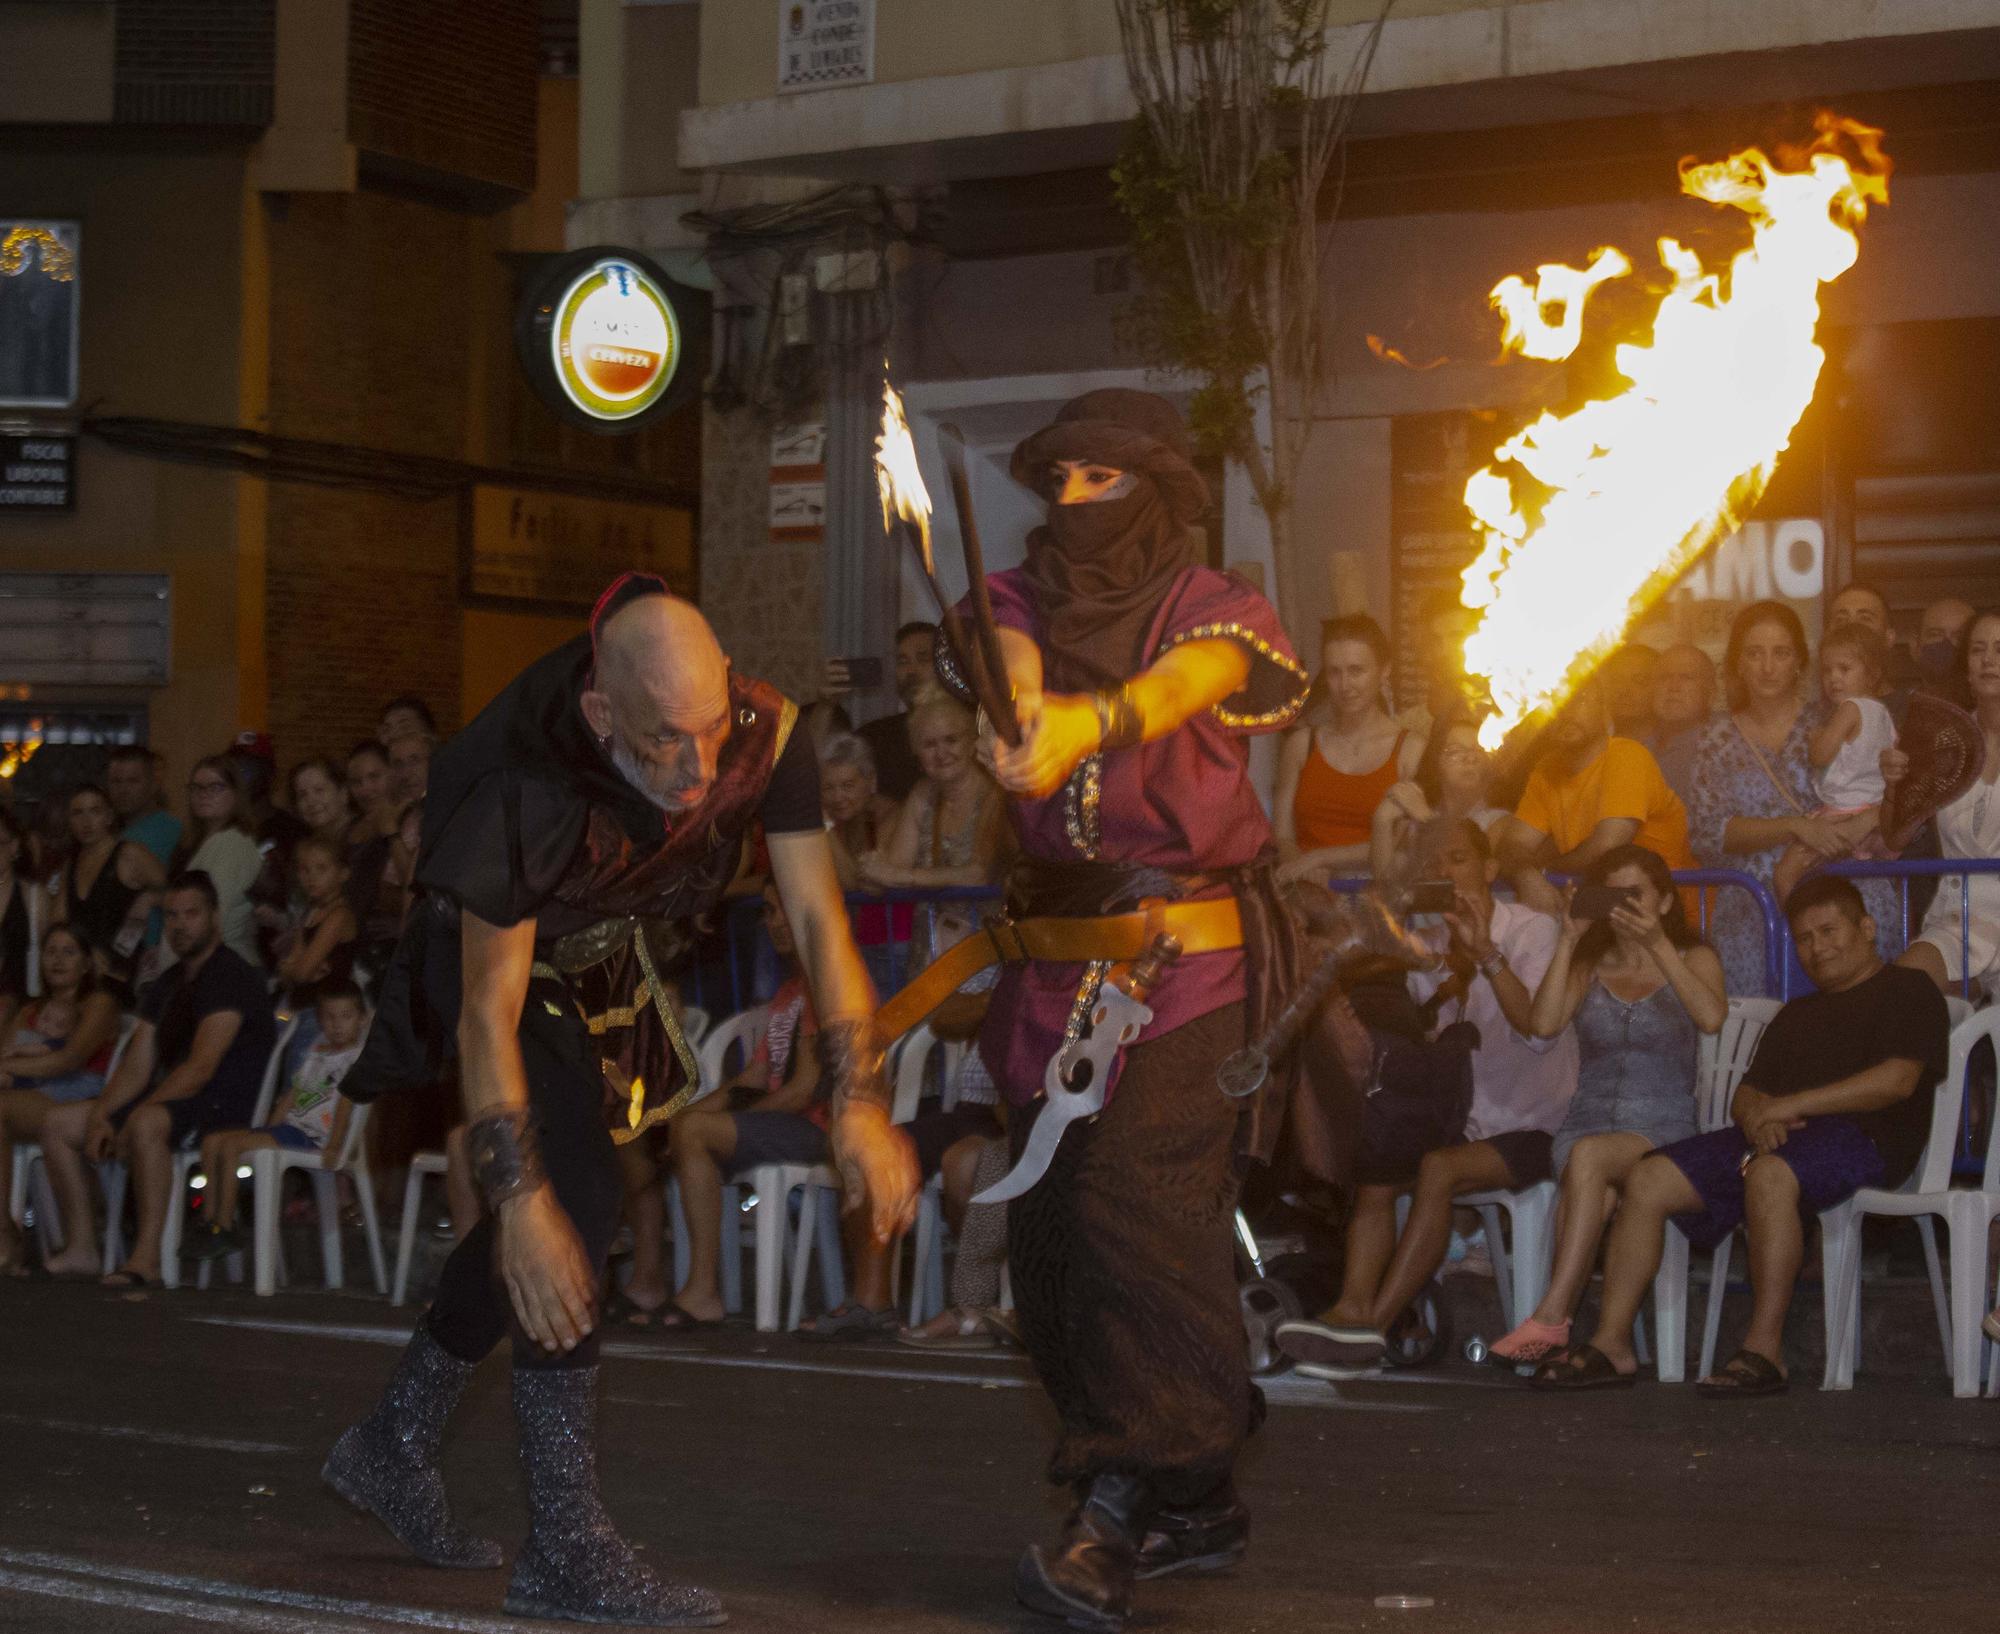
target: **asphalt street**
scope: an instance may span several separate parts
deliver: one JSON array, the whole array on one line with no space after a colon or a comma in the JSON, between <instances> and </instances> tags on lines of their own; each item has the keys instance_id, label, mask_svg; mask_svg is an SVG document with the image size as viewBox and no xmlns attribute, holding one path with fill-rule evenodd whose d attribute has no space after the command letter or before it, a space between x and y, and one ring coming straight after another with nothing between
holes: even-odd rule
<instances>
[{"instance_id":1,"label":"asphalt street","mask_svg":"<svg viewBox=\"0 0 2000 1634\"><path fill-rule=\"evenodd\" d=\"M1679 1386L1552 1400L1457 1363L1410 1379L1338 1386L1285 1378L1243 1475L1258 1530L1249 1563L1232 1577L1144 1585L1135 1630L1198 1634L1347 1630L1512 1634L1992 1629L1998 1403L1952 1401L1942 1377L1865 1379L1855 1392L1716 1405ZM366 1295L107 1294L83 1285L0 1283L0 1629L50 1634L140 1634L217 1627L285 1634L370 1634L412 1629L503 1634L536 1627L500 1615L501 1573L446 1574L420 1568L316 1482L324 1448L370 1404L413 1317ZM923 1634L1046 1627L1011 1605L1010 1566L1024 1540L1053 1534L1061 1512L1040 1478L1051 1425L1020 1361L818 1346L732 1329L699 1344L622 1336L609 1348L603 1442L609 1504L658 1569L716 1588L742 1630ZM460 1516L512 1544L524 1527L502 1362L483 1371L446 1453Z\"/></svg>"}]
</instances>

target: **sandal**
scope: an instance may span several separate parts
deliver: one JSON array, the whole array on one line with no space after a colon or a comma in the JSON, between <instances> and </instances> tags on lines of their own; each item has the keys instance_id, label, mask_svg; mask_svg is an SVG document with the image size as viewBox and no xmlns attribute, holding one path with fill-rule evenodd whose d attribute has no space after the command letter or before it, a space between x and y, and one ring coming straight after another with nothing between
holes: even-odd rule
<instances>
[{"instance_id":1,"label":"sandal","mask_svg":"<svg viewBox=\"0 0 2000 1634\"><path fill-rule=\"evenodd\" d=\"M649 1307L637 1304L623 1288L613 1290L604 1303L601 1314L601 1325L607 1327L620 1326L640 1331L650 1331L658 1324L665 1306Z\"/></svg>"},{"instance_id":2,"label":"sandal","mask_svg":"<svg viewBox=\"0 0 2000 1634\"><path fill-rule=\"evenodd\" d=\"M665 1333L690 1333L723 1327L724 1318L706 1318L695 1315L676 1301L670 1300L652 1314L652 1320L646 1325L654 1331Z\"/></svg>"},{"instance_id":3,"label":"sandal","mask_svg":"<svg viewBox=\"0 0 2000 1634\"><path fill-rule=\"evenodd\" d=\"M1559 1324L1544 1323L1530 1317L1488 1348L1487 1360L1490 1365L1506 1369L1549 1361L1569 1348L1572 1323L1566 1320Z\"/></svg>"},{"instance_id":4,"label":"sandal","mask_svg":"<svg viewBox=\"0 0 2000 1634\"><path fill-rule=\"evenodd\" d=\"M999 1341L989 1324L985 1313L970 1307L957 1306L917 1328L902 1327L895 1336L898 1343L915 1349L931 1351L969 1351L997 1349Z\"/></svg>"},{"instance_id":5,"label":"sandal","mask_svg":"<svg viewBox=\"0 0 2000 1634\"><path fill-rule=\"evenodd\" d=\"M1698 1394L1716 1399L1775 1395L1785 1393L1789 1387L1788 1379L1778 1366L1761 1354L1745 1349L1741 1349L1709 1378L1697 1382Z\"/></svg>"},{"instance_id":6,"label":"sandal","mask_svg":"<svg viewBox=\"0 0 2000 1634\"><path fill-rule=\"evenodd\" d=\"M1531 1384L1538 1389L1572 1391L1629 1388L1636 1385L1638 1372L1620 1373L1608 1356L1587 1343L1566 1351L1559 1357L1544 1362L1532 1377Z\"/></svg>"},{"instance_id":7,"label":"sandal","mask_svg":"<svg viewBox=\"0 0 2000 1634\"><path fill-rule=\"evenodd\" d=\"M796 1330L797 1337L808 1341L850 1343L895 1336L900 1325L892 1309L870 1310L851 1302L843 1303L801 1323Z\"/></svg>"}]
</instances>

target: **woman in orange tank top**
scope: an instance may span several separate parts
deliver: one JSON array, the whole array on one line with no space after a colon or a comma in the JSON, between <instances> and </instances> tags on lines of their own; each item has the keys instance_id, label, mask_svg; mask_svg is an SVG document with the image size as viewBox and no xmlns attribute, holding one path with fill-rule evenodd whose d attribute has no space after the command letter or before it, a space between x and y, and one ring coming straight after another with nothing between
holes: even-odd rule
<instances>
[{"instance_id":1,"label":"woman in orange tank top","mask_svg":"<svg viewBox=\"0 0 2000 1634\"><path fill-rule=\"evenodd\" d=\"M1413 735L1400 729L1384 707L1384 687L1390 664L1390 646L1378 623L1366 614L1329 619L1322 627L1322 670L1314 689L1320 708L1308 707L1307 721L1287 735L1280 752L1273 825L1287 879L1367 870L1374 811L1393 784L1413 775L1424 745Z\"/></svg>"}]
</instances>

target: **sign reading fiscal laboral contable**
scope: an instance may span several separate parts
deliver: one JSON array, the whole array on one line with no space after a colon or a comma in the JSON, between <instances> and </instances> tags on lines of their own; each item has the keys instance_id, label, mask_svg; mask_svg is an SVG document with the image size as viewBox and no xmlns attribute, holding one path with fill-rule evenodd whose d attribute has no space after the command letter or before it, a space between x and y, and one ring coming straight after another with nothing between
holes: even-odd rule
<instances>
[{"instance_id":1,"label":"sign reading fiscal laboral contable","mask_svg":"<svg viewBox=\"0 0 2000 1634\"><path fill-rule=\"evenodd\" d=\"M779 32L778 92L798 92L840 85L871 83L874 77L874 0L778 0Z\"/></svg>"}]
</instances>

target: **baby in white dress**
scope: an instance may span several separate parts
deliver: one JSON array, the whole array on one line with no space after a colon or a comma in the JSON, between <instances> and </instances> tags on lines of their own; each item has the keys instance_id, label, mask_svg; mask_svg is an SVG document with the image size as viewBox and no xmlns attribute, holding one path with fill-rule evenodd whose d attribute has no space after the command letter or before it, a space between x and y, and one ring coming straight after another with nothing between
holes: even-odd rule
<instances>
[{"instance_id":1,"label":"baby in white dress","mask_svg":"<svg viewBox=\"0 0 2000 1634\"><path fill-rule=\"evenodd\" d=\"M1881 858L1890 855L1879 835L1879 809L1886 789L1879 762L1883 752L1897 743L1894 722L1878 695L1886 667L1886 646L1881 636L1863 626L1840 626L1823 638L1820 655L1822 688L1829 708L1824 720L1811 736L1808 747L1817 806L1810 815L1826 826L1833 849L1826 852L1798 841L1789 844L1774 869L1773 882L1781 905L1806 873L1829 858L1848 856Z\"/></svg>"}]
</instances>

